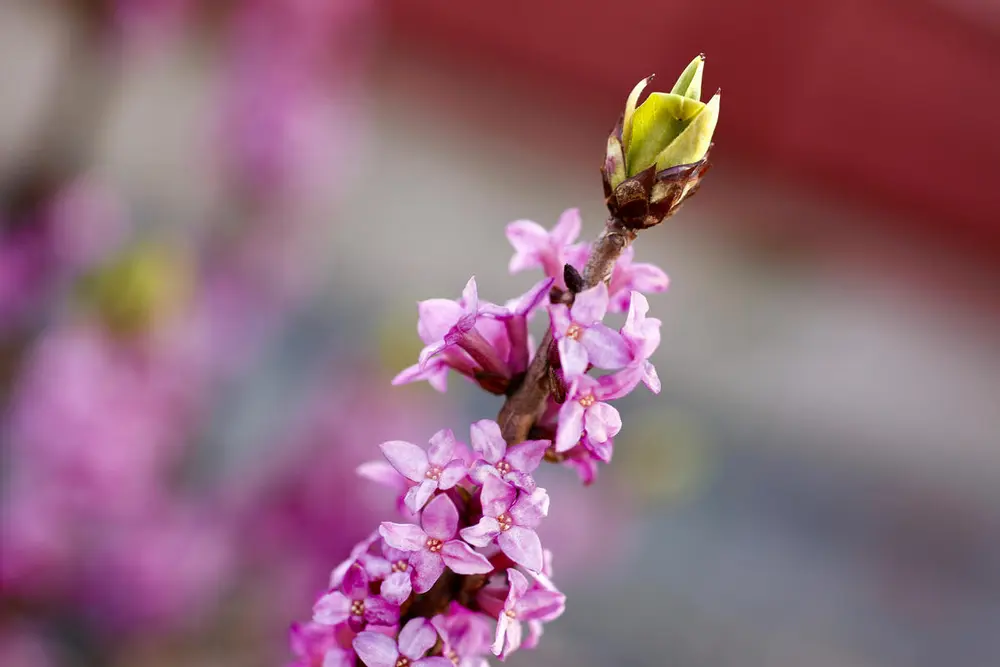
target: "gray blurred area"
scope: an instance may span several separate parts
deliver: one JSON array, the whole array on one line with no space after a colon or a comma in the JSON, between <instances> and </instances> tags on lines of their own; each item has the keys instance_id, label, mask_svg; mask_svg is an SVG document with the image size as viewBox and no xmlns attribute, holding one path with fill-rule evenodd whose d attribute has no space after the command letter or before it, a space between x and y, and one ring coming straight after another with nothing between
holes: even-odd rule
<instances>
[{"instance_id":1,"label":"gray blurred area","mask_svg":"<svg viewBox=\"0 0 1000 667\"><path fill-rule=\"evenodd\" d=\"M723 110L713 172L682 214L639 238L636 257L662 265L673 279L668 293L651 297L653 313L664 321L663 342L654 360L665 387L659 398L637 391L626 404L615 460L592 490L600 498L625 491L635 502L635 544L605 546L623 554L565 582L569 608L536 652L520 652L512 665L604 665L885 667L1000 664L1000 331L998 274L875 230L880 213L793 187L726 153ZM598 169L606 128L577 117L569 102L547 99L512 81L490 80L387 42L380 44L358 111L356 142L331 158L339 181L313 192L306 214L328 227L329 282L311 313L274 353L270 380L243 389L221 428L226 460L246 455L248 435L283 409L275 383L289 383L331 336L345 353L378 344L371 331L391 325L412 331L417 299L457 295L473 273L486 299L503 300L527 287L535 276L508 276L504 224L525 217L549 227L568 206L581 208L587 238L597 234L604 218ZM222 185L213 181L203 122L204 91L217 75L204 44L192 43L132 64L98 142L94 170L120 184L143 209L181 224L213 212ZM0 11L0 170L11 170L24 152L61 26L53 14L24 5ZM492 399L451 396L475 419L498 407ZM413 346L393 352L403 364L416 352ZM429 393L423 386L385 390Z\"/></svg>"}]
</instances>

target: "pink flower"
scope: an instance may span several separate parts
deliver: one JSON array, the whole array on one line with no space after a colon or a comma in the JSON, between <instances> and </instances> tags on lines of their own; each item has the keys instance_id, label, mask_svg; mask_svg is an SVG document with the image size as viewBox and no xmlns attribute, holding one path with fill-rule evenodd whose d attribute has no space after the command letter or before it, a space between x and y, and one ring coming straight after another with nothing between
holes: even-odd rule
<instances>
[{"instance_id":1,"label":"pink flower","mask_svg":"<svg viewBox=\"0 0 1000 667\"><path fill-rule=\"evenodd\" d=\"M529 581L515 568L507 571L510 588L502 611L499 615L492 651L503 660L511 653L520 647L523 633L521 625L521 621L550 621L561 615L565 606L565 596L559 592L541 587L529 588Z\"/></svg>"},{"instance_id":2,"label":"pink flower","mask_svg":"<svg viewBox=\"0 0 1000 667\"><path fill-rule=\"evenodd\" d=\"M361 564L353 564L346 572L340 590L330 591L319 599L313 608L313 621L325 625L338 625L346 621L352 630L359 631L369 624L387 626L398 623L400 608L379 596L370 594L369 587L369 578Z\"/></svg>"},{"instance_id":3,"label":"pink flower","mask_svg":"<svg viewBox=\"0 0 1000 667\"><path fill-rule=\"evenodd\" d=\"M438 615L431 619L432 624L438 632L443 644L442 653L458 667L489 667L485 655L490 651L494 633L491 619L484 614L472 611L453 601L446 614Z\"/></svg>"},{"instance_id":4,"label":"pink flower","mask_svg":"<svg viewBox=\"0 0 1000 667\"><path fill-rule=\"evenodd\" d=\"M631 359L628 370L622 372L629 373L636 378L636 383L640 380L654 393L658 394L662 387L655 368L649 359L660 344L660 328L662 323L659 319L646 317L649 307L647 299L641 293L632 291L626 323L620 331L628 347Z\"/></svg>"},{"instance_id":5,"label":"pink flower","mask_svg":"<svg viewBox=\"0 0 1000 667\"><path fill-rule=\"evenodd\" d=\"M459 574L487 574L494 568L485 557L473 551L469 545L455 538L459 524L459 512L448 495L438 495L423 510L420 526L387 522L381 524L380 533L388 546L411 553L408 561L413 570L412 574L407 569L391 574L383 583L383 591L388 587L388 594L394 599L408 598L410 585L418 593L425 593L436 583L446 567Z\"/></svg>"},{"instance_id":6,"label":"pink flower","mask_svg":"<svg viewBox=\"0 0 1000 667\"><path fill-rule=\"evenodd\" d=\"M542 545L535 529L548 512L549 498L545 489L537 488L531 493L521 492L498 477L488 476L483 484L481 495L483 516L477 525L462 529L460 533L463 539L475 546L485 547L495 541L503 552L515 562L530 570L537 571L543 567Z\"/></svg>"},{"instance_id":7,"label":"pink flower","mask_svg":"<svg viewBox=\"0 0 1000 667\"><path fill-rule=\"evenodd\" d=\"M442 657L423 657L437 643L438 635L431 623L423 618L413 618L399 632L398 641L383 634L368 631L360 633L353 641L354 650L367 667L455 667L449 659Z\"/></svg>"},{"instance_id":8,"label":"pink flower","mask_svg":"<svg viewBox=\"0 0 1000 667\"><path fill-rule=\"evenodd\" d=\"M551 277L537 283L524 294L507 302L503 308L485 304L484 311L504 324L509 342L509 357L507 361L507 373L508 377L525 371L530 361L532 347L528 331L528 323L533 313L544 301L555 281Z\"/></svg>"},{"instance_id":9,"label":"pink flower","mask_svg":"<svg viewBox=\"0 0 1000 667\"><path fill-rule=\"evenodd\" d=\"M491 420L481 420L471 425L471 438L472 448L482 457L473 464L470 470L470 477L480 484L484 483L487 476L495 476L529 492L534 490L536 484L530 474L539 466L545 453L551 442L547 440L526 441L509 447L503 438L498 424Z\"/></svg>"},{"instance_id":10,"label":"pink flower","mask_svg":"<svg viewBox=\"0 0 1000 667\"><path fill-rule=\"evenodd\" d=\"M514 273L540 266L546 275L555 280L556 284L565 289L563 273L568 248L578 237L581 225L581 220L578 209L572 208L564 211L555 227L549 232L533 221L519 220L507 225L506 236L516 251L509 264L509 272Z\"/></svg>"},{"instance_id":11,"label":"pink flower","mask_svg":"<svg viewBox=\"0 0 1000 667\"><path fill-rule=\"evenodd\" d=\"M414 512L419 511L437 490L447 490L453 487L467 475L467 468L464 460L455 457L456 442L453 432L449 429L443 429L430 438L428 452L411 443L403 441L388 441L379 446L388 461L401 475L418 484L408 490L404 500L405 506Z\"/></svg>"},{"instance_id":12,"label":"pink flower","mask_svg":"<svg viewBox=\"0 0 1000 667\"><path fill-rule=\"evenodd\" d=\"M621 335L602 323L608 304L608 289L601 283L594 287L577 294L571 309L563 304L554 304L549 306L553 334L557 341L561 365L566 376L570 378L584 374L590 364L607 369L623 368L630 359L627 345Z\"/></svg>"},{"instance_id":13,"label":"pink flower","mask_svg":"<svg viewBox=\"0 0 1000 667\"><path fill-rule=\"evenodd\" d=\"M634 387L623 383L623 378L612 375L595 379L589 376L582 375L573 379L566 399L559 411L559 419L556 440L556 451L561 452L568 451L584 438L589 442L598 444L607 442L621 430L621 419L617 410L603 401L621 397Z\"/></svg>"}]
</instances>

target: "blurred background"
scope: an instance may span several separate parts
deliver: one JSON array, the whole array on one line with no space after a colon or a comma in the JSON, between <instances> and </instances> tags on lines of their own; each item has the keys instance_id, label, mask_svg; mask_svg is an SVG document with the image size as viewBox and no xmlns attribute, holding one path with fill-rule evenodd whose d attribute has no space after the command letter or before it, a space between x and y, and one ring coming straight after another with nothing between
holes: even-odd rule
<instances>
[{"instance_id":1,"label":"blurred background","mask_svg":"<svg viewBox=\"0 0 1000 667\"><path fill-rule=\"evenodd\" d=\"M840 0L692 3L510 0L497 6L441 0L5 0L0 7L0 396L3 474L0 489L0 664L33 667L72 665L276 665L288 662L287 625L302 619L351 544L394 510L388 493L354 478L353 469L388 438L423 442L435 430L494 415L498 402L455 379L445 397L422 385L391 388L388 381L417 355L416 300L457 294L474 273L484 297L497 302L522 292L537 276L507 276L506 222L525 217L551 228L563 208L581 207L585 239L597 235L605 216L598 170L608 132L634 82L653 71L670 80L699 52L707 53L706 88L726 91L710 177L681 215L640 239L637 257L662 265L673 278L669 292L650 297L665 337L656 359L664 394L637 392L621 405L625 423L614 461L587 490L566 470L546 471L553 503L545 528L569 607L536 651L514 655L512 665L876 666L1000 665L1000 4L973 0Z\"/></svg>"}]
</instances>

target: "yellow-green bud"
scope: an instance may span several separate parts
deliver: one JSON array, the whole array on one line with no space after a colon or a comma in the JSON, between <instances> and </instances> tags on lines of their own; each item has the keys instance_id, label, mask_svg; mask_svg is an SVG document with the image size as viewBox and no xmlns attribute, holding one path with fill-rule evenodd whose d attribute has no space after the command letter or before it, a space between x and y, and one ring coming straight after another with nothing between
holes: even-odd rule
<instances>
[{"instance_id":1,"label":"yellow-green bud","mask_svg":"<svg viewBox=\"0 0 1000 667\"><path fill-rule=\"evenodd\" d=\"M637 106L638 99L652 77L639 82L627 99L623 120L621 149L624 155L624 174L631 177L655 164L656 172L676 166L695 163L706 157L719 115L720 93L716 93L707 104L700 101L701 85L705 57L700 55L692 61L678 79L670 93L652 92L642 105ZM619 184L611 179L612 188Z\"/></svg>"}]
</instances>

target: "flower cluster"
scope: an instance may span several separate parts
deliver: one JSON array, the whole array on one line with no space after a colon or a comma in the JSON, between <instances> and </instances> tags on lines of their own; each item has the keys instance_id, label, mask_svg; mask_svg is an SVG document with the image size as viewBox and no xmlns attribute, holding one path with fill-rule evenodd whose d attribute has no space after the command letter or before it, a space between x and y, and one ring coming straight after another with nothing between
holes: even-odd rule
<instances>
[{"instance_id":1,"label":"flower cluster","mask_svg":"<svg viewBox=\"0 0 1000 667\"><path fill-rule=\"evenodd\" d=\"M433 435L426 448L400 440L380 445L386 461L361 465L358 474L392 488L405 522L382 522L332 574L329 591L316 602L311 623L294 627L292 642L298 667L361 664L371 667L435 667L484 665L489 652L503 660L519 648L534 646L545 624L562 615L566 597L552 584L551 556L535 531L549 512L549 494L532 476L543 460L573 468L585 483L594 481L599 463L611 461L614 439L623 426L619 412L609 403L643 384L657 394L661 385L650 358L659 345L661 321L648 316L649 304L643 293L666 290L667 274L651 264L635 263L631 244L641 230L659 223L689 196L703 173L718 110L717 98L705 105L698 101L703 57L691 63L670 94L655 93L636 110L640 87L629 98L622 121L612 134L604 174L611 218L594 244L576 244L582 222L576 209L566 210L551 232L526 219L509 224L506 235L516 251L509 265L511 273L540 267L546 276L520 297L500 305L481 299L474 277L468 281L459 300L431 299L419 303L418 333L424 344L417 363L398 374L392 384L426 381L442 393L452 370L489 392L506 397L496 422L485 418L471 425L468 446L446 428ZM527 330L531 317L543 310L548 316L547 331L536 349ZM617 329L605 323L607 313L626 313L624 324Z\"/></svg>"}]
</instances>

